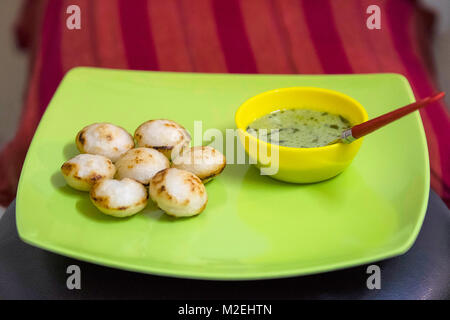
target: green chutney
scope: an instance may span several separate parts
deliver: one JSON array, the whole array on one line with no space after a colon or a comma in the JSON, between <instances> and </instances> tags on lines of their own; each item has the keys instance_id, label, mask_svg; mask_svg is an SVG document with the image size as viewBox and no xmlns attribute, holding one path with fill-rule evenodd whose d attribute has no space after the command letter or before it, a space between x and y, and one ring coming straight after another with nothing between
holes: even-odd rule
<instances>
[{"instance_id":1,"label":"green chutney","mask_svg":"<svg viewBox=\"0 0 450 320\"><path fill-rule=\"evenodd\" d=\"M253 121L246 129L248 133L264 141L288 147L305 148L320 147L328 145L331 142L340 137L342 132L351 127L350 122L340 115L306 109L286 109L272 112ZM278 143L271 135L271 129L278 129L279 135Z\"/></svg>"}]
</instances>

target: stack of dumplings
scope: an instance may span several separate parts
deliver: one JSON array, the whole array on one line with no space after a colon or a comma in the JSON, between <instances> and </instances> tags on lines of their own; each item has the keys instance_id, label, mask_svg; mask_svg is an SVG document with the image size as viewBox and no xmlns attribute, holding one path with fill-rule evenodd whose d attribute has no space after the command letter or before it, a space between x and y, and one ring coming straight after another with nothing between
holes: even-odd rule
<instances>
[{"instance_id":1,"label":"stack of dumplings","mask_svg":"<svg viewBox=\"0 0 450 320\"><path fill-rule=\"evenodd\" d=\"M222 153L211 147L190 147L191 137L184 127L174 121L163 119L146 121L135 130L134 137L121 127L108 123L95 123L85 127L76 135L76 146L81 153L63 164L60 170L68 185L80 191L89 191L91 201L99 210L105 214L117 217L127 217L137 213L146 207L149 196L166 214L176 217L187 217L197 215L205 209L208 199L204 184L222 172L227 162Z\"/></svg>"}]
</instances>

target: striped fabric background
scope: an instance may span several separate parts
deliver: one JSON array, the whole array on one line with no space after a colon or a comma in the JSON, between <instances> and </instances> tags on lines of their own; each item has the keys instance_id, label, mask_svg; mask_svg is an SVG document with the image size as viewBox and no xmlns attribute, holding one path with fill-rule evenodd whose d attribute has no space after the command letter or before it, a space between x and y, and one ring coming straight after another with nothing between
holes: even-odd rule
<instances>
[{"instance_id":1,"label":"striped fabric background","mask_svg":"<svg viewBox=\"0 0 450 320\"><path fill-rule=\"evenodd\" d=\"M437 90L434 80L434 70L429 50L432 34L432 15L419 7L414 0L165 0L41 0L37 5L35 0L28 0L19 27L23 45L31 46L32 58L27 93L19 129L15 138L0 154L0 204L6 205L14 198L22 163L37 124L60 81L67 71L76 66L92 66L146 70L235 73L330 74L393 72L402 74L408 78L418 99L429 95ZM450 118L442 101L421 111L429 145L432 187L450 206ZM82 30L72 31L66 28L66 8L74 3L80 6L82 15ZM366 25L366 8L374 3L381 8L381 30L367 30Z\"/></svg>"}]
</instances>

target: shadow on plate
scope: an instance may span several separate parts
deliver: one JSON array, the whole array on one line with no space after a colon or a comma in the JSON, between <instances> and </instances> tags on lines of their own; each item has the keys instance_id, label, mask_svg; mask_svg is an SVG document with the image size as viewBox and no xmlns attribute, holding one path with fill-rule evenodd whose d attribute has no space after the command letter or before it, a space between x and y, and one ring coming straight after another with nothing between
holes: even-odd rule
<instances>
[{"instance_id":1,"label":"shadow on plate","mask_svg":"<svg viewBox=\"0 0 450 320\"><path fill-rule=\"evenodd\" d=\"M149 199L147 207L146 207L142 213L137 213L144 215L149 218L164 223L176 223L181 221L185 221L187 219L194 219L198 217L199 216L181 218L177 218L166 214L160 209L158 208L154 202L150 199Z\"/></svg>"},{"instance_id":2,"label":"shadow on plate","mask_svg":"<svg viewBox=\"0 0 450 320\"><path fill-rule=\"evenodd\" d=\"M78 198L76 205L77 210L88 218L99 221L111 221L109 222L119 221L128 218L117 218L106 215L101 212L94 206L90 200L88 192L79 191L72 188L67 185L62 175L58 170L51 177L51 182L54 187L61 193L68 196Z\"/></svg>"},{"instance_id":3,"label":"shadow on plate","mask_svg":"<svg viewBox=\"0 0 450 320\"><path fill-rule=\"evenodd\" d=\"M87 192L79 191L72 188L67 185L65 180L60 171L56 171L51 177L51 182L54 187L60 192L67 195L71 196L84 197L89 194Z\"/></svg>"},{"instance_id":4,"label":"shadow on plate","mask_svg":"<svg viewBox=\"0 0 450 320\"><path fill-rule=\"evenodd\" d=\"M76 146L77 145L73 142L65 145L63 149L63 154L66 160L68 160L74 157L80 153Z\"/></svg>"},{"instance_id":5,"label":"shadow on plate","mask_svg":"<svg viewBox=\"0 0 450 320\"><path fill-rule=\"evenodd\" d=\"M133 218L134 216L123 218L118 218L104 214L95 207L90 200L89 195L87 194L83 197L82 197L77 201L76 206L76 210L88 218L96 221L103 222L112 223L124 221Z\"/></svg>"}]
</instances>

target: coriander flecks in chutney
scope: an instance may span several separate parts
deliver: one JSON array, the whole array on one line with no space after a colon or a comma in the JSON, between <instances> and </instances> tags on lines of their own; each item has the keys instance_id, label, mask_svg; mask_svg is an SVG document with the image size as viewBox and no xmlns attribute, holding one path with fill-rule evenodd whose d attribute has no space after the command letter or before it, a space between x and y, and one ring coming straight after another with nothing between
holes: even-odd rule
<instances>
[{"instance_id":1,"label":"coriander flecks in chutney","mask_svg":"<svg viewBox=\"0 0 450 320\"><path fill-rule=\"evenodd\" d=\"M342 116L325 112L306 109L287 109L273 112L257 119L250 124L247 128L248 132L262 140L275 143L270 140L270 130L279 129L279 145L288 147L307 148L325 146L330 142L340 137L341 133L345 130L351 127L350 122ZM259 129L265 129L268 134L260 134Z\"/></svg>"}]
</instances>

